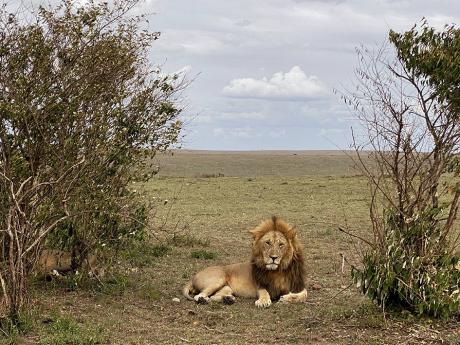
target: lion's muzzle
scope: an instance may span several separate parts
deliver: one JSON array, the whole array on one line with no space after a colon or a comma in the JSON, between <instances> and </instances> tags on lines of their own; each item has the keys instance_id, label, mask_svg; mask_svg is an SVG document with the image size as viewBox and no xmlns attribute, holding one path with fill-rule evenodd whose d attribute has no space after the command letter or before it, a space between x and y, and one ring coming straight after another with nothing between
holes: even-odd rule
<instances>
[{"instance_id":1,"label":"lion's muzzle","mask_svg":"<svg viewBox=\"0 0 460 345\"><path fill-rule=\"evenodd\" d=\"M280 263L281 259L279 256L275 256L271 255L269 257L265 259L266 269L269 270L276 270L278 267Z\"/></svg>"},{"instance_id":2,"label":"lion's muzzle","mask_svg":"<svg viewBox=\"0 0 460 345\"><path fill-rule=\"evenodd\" d=\"M270 263L272 264L266 264L266 266L265 266L267 270L275 270L277 269L279 265L274 263Z\"/></svg>"}]
</instances>

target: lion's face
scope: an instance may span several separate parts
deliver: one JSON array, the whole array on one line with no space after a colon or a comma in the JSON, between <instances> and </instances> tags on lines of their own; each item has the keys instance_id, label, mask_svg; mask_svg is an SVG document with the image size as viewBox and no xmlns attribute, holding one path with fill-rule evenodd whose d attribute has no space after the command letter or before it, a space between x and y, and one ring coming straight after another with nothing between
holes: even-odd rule
<instances>
[{"instance_id":1,"label":"lion's face","mask_svg":"<svg viewBox=\"0 0 460 345\"><path fill-rule=\"evenodd\" d=\"M293 251L291 244L284 234L278 231L269 231L254 242L253 247L253 260L259 267L263 267L267 270L275 271L279 268L283 269L287 267L292 259Z\"/></svg>"},{"instance_id":2,"label":"lion's face","mask_svg":"<svg viewBox=\"0 0 460 345\"><path fill-rule=\"evenodd\" d=\"M262 222L259 226L249 231L253 236L254 240L252 250L252 262L260 268L271 271L287 269L291 263L295 252L300 249L295 228L290 226L282 220L272 217L274 218Z\"/></svg>"},{"instance_id":3,"label":"lion's face","mask_svg":"<svg viewBox=\"0 0 460 345\"><path fill-rule=\"evenodd\" d=\"M284 258L289 247L288 241L285 236L281 233L277 231L271 231L260 238L259 242L259 246L262 247L261 254L262 252L263 261L267 270L274 270L278 269L282 259Z\"/></svg>"}]
</instances>

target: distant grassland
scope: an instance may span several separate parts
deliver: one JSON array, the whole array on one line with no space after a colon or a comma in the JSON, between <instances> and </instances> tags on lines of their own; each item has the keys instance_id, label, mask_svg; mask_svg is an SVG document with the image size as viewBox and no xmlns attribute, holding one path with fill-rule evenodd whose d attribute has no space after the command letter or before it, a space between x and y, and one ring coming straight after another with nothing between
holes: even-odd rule
<instances>
[{"instance_id":1,"label":"distant grassland","mask_svg":"<svg viewBox=\"0 0 460 345\"><path fill-rule=\"evenodd\" d=\"M357 157L353 151L226 151L205 151L183 150L174 150L168 153L160 154L155 158L154 163L160 168L159 176L186 177L220 177L224 176L237 177L266 176L352 176L361 174L353 162Z\"/></svg>"}]
</instances>

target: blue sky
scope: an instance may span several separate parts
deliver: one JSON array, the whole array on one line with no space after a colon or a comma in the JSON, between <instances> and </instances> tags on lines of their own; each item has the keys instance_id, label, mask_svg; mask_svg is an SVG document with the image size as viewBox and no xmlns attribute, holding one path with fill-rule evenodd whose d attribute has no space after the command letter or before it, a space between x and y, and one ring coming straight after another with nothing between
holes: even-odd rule
<instances>
[{"instance_id":1,"label":"blue sky","mask_svg":"<svg viewBox=\"0 0 460 345\"><path fill-rule=\"evenodd\" d=\"M192 149L240 150L277 149L347 149L351 141L351 128L359 128L352 114L333 91L352 87L357 62L356 47L363 45L370 48L383 44L390 29L405 31L425 17L432 26L442 28L444 24L458 23L460 18L460 3L456 0L321 0L144 0L135 8L137 13L150 13L149 29L161 32L161 38L153 44L150 58L152 65L158 65L166 73L185 71L189 79L193 81L184 93L184 135L182 147ZM23 4L55 3L55 0L20 0ZM17 4L19 0L6 0L9 5ZM82 4L88 0L75 0Z\"/></svg>"},{"instance_id":2,"label":"blue sky","mask_svg":"<svg viewBox=\"0 0 460 345\"><path fill-rule=\"evenodd\" d=\"M460 5L457 1L327 0L322 1L300 0L149 0L142 6L155 13L150 23L152 29L162 32L161 39L153 46L152 62L161 64L164 71L169 72L185 69L193 82L185 93L187 106L185 114L186 124L183 147L197 149L252 150L263 149L324 149L349 148L351 127L357 127L352 114L331 91L352 85L357 61L355 48L361 45L372 47L384 43L390 28L399 31L406 30L425 16L431 25L441 27L447 23L457 23L460 16Z\"/></svg>"}]
</instances>

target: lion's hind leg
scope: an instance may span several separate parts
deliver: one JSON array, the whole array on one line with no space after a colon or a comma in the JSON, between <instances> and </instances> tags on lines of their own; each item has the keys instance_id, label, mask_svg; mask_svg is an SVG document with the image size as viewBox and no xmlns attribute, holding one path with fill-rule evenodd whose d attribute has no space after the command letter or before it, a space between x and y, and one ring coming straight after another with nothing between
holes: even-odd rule
<instances>
[{"instance_id":1,"label":"lion's hind leg","mask_svg":"<svg viewBox=\"0 0 460 345\"><path fill-rule=\"evenodd\" d=\"M200 304L207 304L210 298L209 297L222 287L224 282L218 281L213 283L213 284L208 286L204 289L198 294L194 297L195 301Z\"/></svg>"},{"instance_id":2,"label":"lion's hind leg","mask_svg":"<svg viewBox=\"0 0 460 345\"><path fill-rule=\"evenodd\" d=\"M218 291L213 295L210 298L212 301L221 302L225 304L233 304L235 301L235 297L233 296L233 292L230 286L226 285Z\"/></svg>"},{"instance_id":3,"label":"lion's hind leg","mask_svg":"<svg viewBox=\"0 0 460 345\"><path fill-rule=\"evenodd\" d=\"M217 267L210 267L200 272L194 277L193 281L193 285L201 292L193 297L195 301L200 304L205 304L209 302L209 297L226 285L226 279L225 272L223 272L221 268Z\"/></svg>"}]
</instances>

